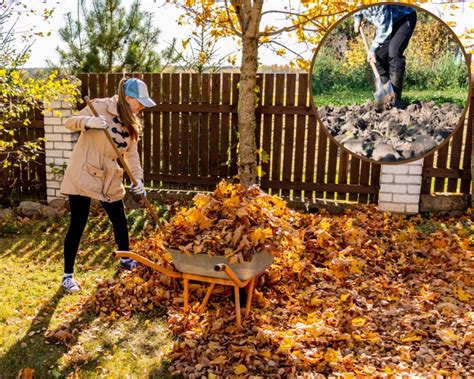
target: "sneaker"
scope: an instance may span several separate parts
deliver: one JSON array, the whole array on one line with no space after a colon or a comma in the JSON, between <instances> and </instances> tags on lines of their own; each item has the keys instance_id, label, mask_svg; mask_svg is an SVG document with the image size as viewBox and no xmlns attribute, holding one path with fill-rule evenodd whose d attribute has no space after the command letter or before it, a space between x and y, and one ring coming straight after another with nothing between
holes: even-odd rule
<instances>
[{"instance_id":1,"label":"sneaker","mask_svg":"<svg viewBox=\"0 0 474 379\"><path fill-rule=\"evenodd\" d=\"M120 263L121 263L121 267L130 271L137 267L137 263L134 259L128 258L124 258L126 259L121 258Z\"/></svg>"},{"instance_id":2,"label":"sneaker","mask_svg":"<svg viewBox=\"0 0 474 379\"><path fill-rule=\"evenodd\" d=\"M66 292L71 293L79 291L80 289L73 277L64 277L62 281L62 285Z\"/></svg>"}]
</instances>

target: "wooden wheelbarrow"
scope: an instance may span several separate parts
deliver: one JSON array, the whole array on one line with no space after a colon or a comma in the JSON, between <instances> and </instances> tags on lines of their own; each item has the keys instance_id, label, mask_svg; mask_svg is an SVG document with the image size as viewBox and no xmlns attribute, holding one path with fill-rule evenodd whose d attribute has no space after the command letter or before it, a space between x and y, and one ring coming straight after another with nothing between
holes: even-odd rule
<instances>
[{"instance_id":1,"label":"wooden wheelbarrow","mask_svg":"<svg viewBox=\"0 0 474 379\"><path fill-rule=\"evenodd\" d=\"M168 249L172 257L176 271L165 268L140 255L127 251L116 251L116 256L121 257L132 258L144 265L156 270L170 277L183 280L184 297L184 311L189 312L189 281L192 280L210 284L203 300L198 309L199 314L203 312L212 293L216 284L231 286L234 288L234 298L236 314L236 324L237 328L241 329L241 320L240 297L239 288L247 288L247 297L245 313L245 317L249 316L252 298L257 278L273 263L273 255L266 251L255 254L250 262L239 263L231 264L229 259L222 256L210 256L206 254L188 255L173 249Z\"/></svg>"}]
</instances>

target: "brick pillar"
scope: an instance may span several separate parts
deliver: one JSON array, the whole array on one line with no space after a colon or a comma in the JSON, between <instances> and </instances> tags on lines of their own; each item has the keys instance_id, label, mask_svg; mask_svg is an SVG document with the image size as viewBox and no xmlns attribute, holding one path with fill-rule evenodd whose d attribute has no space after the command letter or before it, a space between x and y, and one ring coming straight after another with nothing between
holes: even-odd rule
<instances>
[{"instance_id":1,"label":"brick pillar","mask_svg":"<svg viewBox=\"0 0 474 379\"><path fill-rule=\"evenodd\" d=\"M74 146L79 136L79 132L72 132L64 127L64 122L72 113L72 104L61 100L57 100L52 102L50 106L51 110L46 110L44 117L45 138L47 139L45 145L46 170L47 188L47 199L48 203L53 200L59 198L64 198L59 192L59 190L65 168L70 157Z\"/></svg>"},{"instance_id":2,"label":"brick pillar","mask_svg":"<svg viewBox=\"0 0 474 379\"><path fill-rule=\"evenodd\" d=\"M383 211L388 211L402 213L418 213L419 209L420 195L422 174L423 158L406 164L396 165L382 165L379 196L379 209Z\"/></svg>"}]
</instances>

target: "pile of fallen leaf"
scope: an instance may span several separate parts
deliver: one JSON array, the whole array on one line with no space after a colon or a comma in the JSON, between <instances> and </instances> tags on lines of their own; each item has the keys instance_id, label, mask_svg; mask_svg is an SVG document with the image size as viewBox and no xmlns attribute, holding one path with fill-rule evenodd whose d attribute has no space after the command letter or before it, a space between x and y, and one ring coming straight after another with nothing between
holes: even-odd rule
<instances>
[{"instance_id":1,"label":"pile of fallen leaf","mask_svg":"<svg viewBox=\"0 0 474 379\"><path fill-rule=\"evenodd\" d=\"M474 375L472 359L474 345L473 278L472 258L474 227L467 215L453 219L428 219L385 214L372 207L355 207L340 215L293 213L279 202L282 218L291 217L294 233L266 273L261 276L254 296L250 318L243 320L243 329L236 330L232 292L227 287L212 295L205 312L200 316L195 312L207 289L204 285L192 282L190 295L191 313L183 313L182 286L180 282L142 266L133 272L103 281L87 304L105 319L111 320L156 308L166 308L169 329L179 337L170 356L172 362L169 371L189 378L246 376L259 377L285 377L321 374L349 377L393 375L397 374L459 376L468 377ZM172 267L160 235L137 244L133 249L161 264ZM204 216L217 224L217 214L208 209ZM253 217L253 210L246 209L246 217ZM233 207L239 209L237 201Z\"/></svg>"},{"instance_id":2,"label":"pile of fallen leaf","mask_svg":"<svg viewBox=\"0 0 474 379\"><path fill-rule=\"evenodd\" d=\"M222 181L210 195L203 194L197 195L193 200L195 206L182 209L173 219L165 230L163 238L166 245L171 248L177 249L187 254L195 254L222 255L230 259L230 263L241 263L252 259L253 254L266 250L276 254L286 246L288 238L293 236L295 232L292 224L294 220L293 212L286 207L286 203L276 196L270 196L256 186L246 187L240 184L232 184Z\"/></svg>"},{"instance_id":3,"label":"pile of fallen leaf","mask_svg":"<svg viewBox=\"0 0 474 379\"><path fill-rule=\"evenodd\" d=\"M318 109L318 113L324 125L334 138L351 152L377 161L386 162L406 160L419 157L438 146L447 138L460 122L464 110L460 105L447 103L439 106L432 101L427 102L417 102L409 105L405 108L394 108L382 111L374 104L370 102L363 105L351 105L338 107L326 106Z\"/></svg>"}]
</instances>

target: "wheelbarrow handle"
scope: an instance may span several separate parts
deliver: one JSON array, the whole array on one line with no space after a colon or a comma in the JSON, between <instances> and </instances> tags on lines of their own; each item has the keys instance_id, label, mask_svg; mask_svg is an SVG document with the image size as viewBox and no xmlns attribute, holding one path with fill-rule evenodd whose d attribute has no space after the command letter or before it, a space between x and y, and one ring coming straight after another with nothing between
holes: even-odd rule
<instances>
[{"instance_id":1,"label":"wheelbarrow handle","mask_svg":"<svg viewBox=\"0 0 474 379\"><path fill-rule=\"evenodd\" d=\"M220 263L222 264L217 264L214 266L214 270L217 271L224 271L234 283L236 285L241 288L245 286L247 283L240 280L230 267L226 264L224 263Z\"/></svg>"},{"instance_id":2,"label":"wheelbarrow handle","mask_svg":"<svg viewBox=\"0 0 474 379\"><path fill-rule=\"evenodd\" d=\"M125 258L129 258L133 259L142 264L158 271L161 273L173 278L181 278L183 277L181 273L168 269L159 265L144 257L132 252L128 251L121 251L114 251L117 257Z\"/></svg>"}]
</instances>

